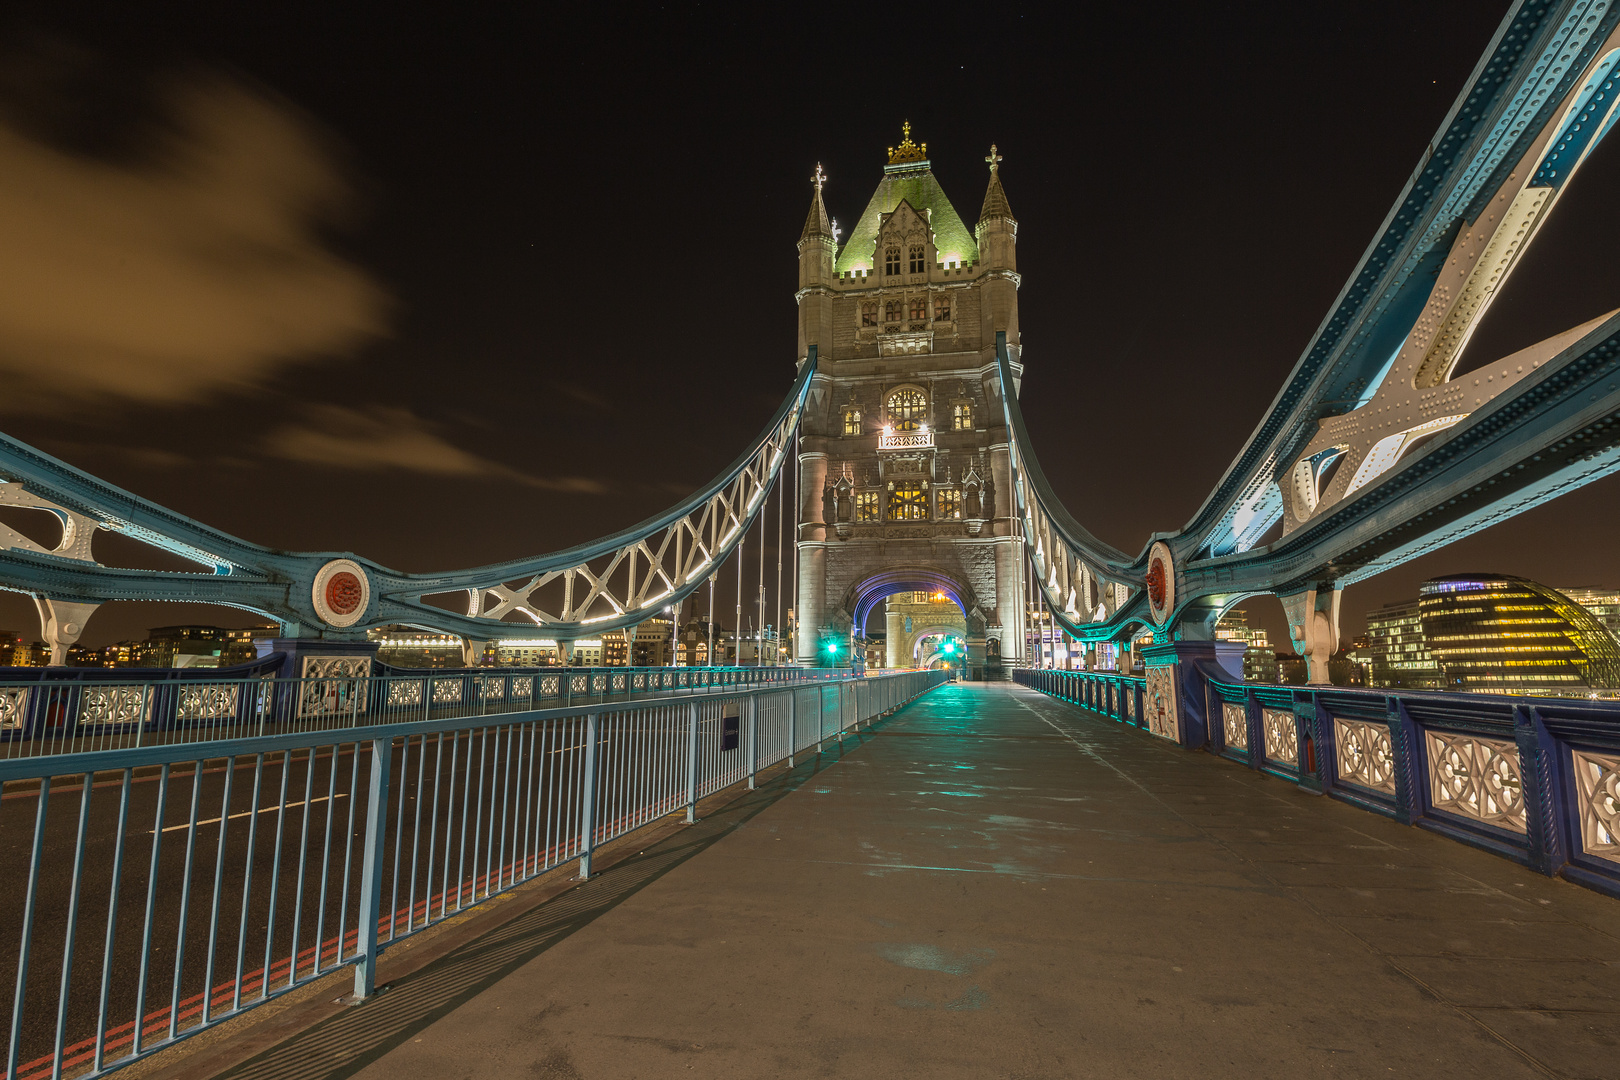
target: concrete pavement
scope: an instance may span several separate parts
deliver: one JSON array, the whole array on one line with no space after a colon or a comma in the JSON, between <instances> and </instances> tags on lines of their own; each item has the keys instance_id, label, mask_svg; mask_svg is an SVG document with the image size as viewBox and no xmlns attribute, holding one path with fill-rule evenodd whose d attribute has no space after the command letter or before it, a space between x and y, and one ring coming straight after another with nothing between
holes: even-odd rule
<instances>
[{"instance_id":1,"label":"concrete pavement","mask_svg":"<svg viewBox=\"0 0 1620 1080\"><path fill-rule=\"evenodd\" d=\"M369 1004L342 1011L227 1072L230 1077L484 1078L795 1077L1470 1077L1620 1077L1620 906L1613 900L1151 736L1013 685L942 687L829 756L773 782L396 982Z\"/></svg>"}]
</instances>

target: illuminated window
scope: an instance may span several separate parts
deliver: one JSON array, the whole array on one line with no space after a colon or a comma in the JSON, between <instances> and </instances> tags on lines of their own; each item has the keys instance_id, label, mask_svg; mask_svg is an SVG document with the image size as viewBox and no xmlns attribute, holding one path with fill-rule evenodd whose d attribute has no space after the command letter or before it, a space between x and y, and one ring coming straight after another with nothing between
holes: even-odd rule
<instances>
[{"instance_id":1,"label":"illuminated window","mask_svg":"<svg viewBox=\"0 0 1620 1080\"><path fill-rule=\"evenodd\" d=\"M972 404L959 403L953 406L952 426L953 430L973 430Z\"/></svg>"},{"instance_id":2,"label":"illuminated window","mask_svg":"<svg viewBox=\"0 0 1620 1080\"><path fill-rule=\"evenodd\" d=\"M939 321L949 321L951 317L951 303L949 297L945 295L935 297L934 306L934 320Z\"/></svg>"},{"instance_id":3,"label":"illuminated window","mask_svg":"<svg viewBox=\"0 0 1620 1080\"><path fill-rule=\"evenodd\" d=\"M874 301L863 303L861 307L861 325L864 327L872 327L878 325L878 304Z\"/></svg>"},{"instance_id":4,"label":"illuminated window","mask_svg":"<svg viewBox=\"0 0 1620 1080\"><path fill-rule=\"evenodd\" d=\"M890 322L897 322L901 320L902 316L902 310L903 304L899 301L888 301L885 305L885 321Z\"/></svg>"},{"instance_id":5,"label":"illuminated window","mask_svg":"<svg viewBox=\"0 0 1620 1080\"><path fill-rule=\"evenodd\" d=\"M890 486L887 518L892 521L924 521L928 519L928 503L926 487L920 482L910 482Z\"/></svg>"},{"instance_id":6,"label":"illuminated window","mask_svg":"<svg viewBox=\"0 0 1620 1080\"><path fill-rule=\"evenodd\" d=\"M857 523L872 523L880 520L880 510L879 493L875 491L858 492L855 498L855 519Z\"/></svg>"},{"instance_id":7,"label":"illuminated window","mask_svg":"<svg viewBox=\"0 0 1620 1080\"><path fill-rule=\"evenodd\" d=\"M858 409L849 409L844 411L843 434L847 436L858 435L862 434L861 414Z\"/></svg>"},{"instance_id":8,"label":"illuminated window","mask_svg":"<svg viewBox=\"0 0 1620 1080\"><path fill-rule=\"evenodd\" d=\"M926 298L919 296L911 298L909 307L911 319L920 321L926 318Z\"/></svg>"},{"instance_id":9,"label":"illuminated window","mask_svg":"<svg viewBox=\"0 0 1620 1080\"><path fill-rule=\"evenodd\" d=\"M885 273L888 275L898 275L900 272L900 249L897 247L888 247L885 252Z\"/></svg>"},{"instance_id":10,"label":"illuminated window","mask_svg":"<svg viewBox=\"0 0 1620 1080\"><path fill-rule=\"evenodd\" d=\"M915 388L901 388L890 395L887 402L887 410L890 424L896 432L905 432L916 431L926 419L927 400L922 391Z\"/></svg>"},{"instance_id":11,"label":"illuminated window","mask_svg":"<svg viewBox=\"0 0 1620 1080\"><path fill-rule=\"evenodd\" d=\"M939 520L956 520L961 518L961 494L959 490L951 489L942 489L937 492L938 511L937 516Z\"/></svg>"},{"instance_id":12,"label":"illuminated window","mask_svg":"<svg viewBox=\"0 0 1620 1080\"><path fill-rule=\"evenodd\" d=\"M912 245L909 254L910 273L919 274L926 272L925 262L926 254L925 247L921 245Z\"/></svg>"}]
</instances>

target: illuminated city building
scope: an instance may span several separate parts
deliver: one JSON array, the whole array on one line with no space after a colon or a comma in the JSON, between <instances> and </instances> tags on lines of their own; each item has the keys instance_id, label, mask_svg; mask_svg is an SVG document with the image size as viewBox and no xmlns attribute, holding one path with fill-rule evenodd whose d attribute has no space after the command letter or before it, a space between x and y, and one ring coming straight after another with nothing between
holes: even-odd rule
<instances>
[{"instance_id":1,"label":"illuminated city building","mask_svg":"<svg viewBox=\"0 0 1620 1080\"><path fill-rule=\"evenodd\" d=\"M1443 689L1444 676L1428 650L1418 602L1414 600L1389 604L1368 616L1365 654L1368 660L1370 686L1396 689Z\"/></svg>"},{"instance_id":2,"label":"illuminated city building","mask_svg":"<svg viewBox=\"0 0 1620 1080\"><path fill-rule=\"evenodd\" d=\"M1620 639L1620 590L1588 588L1560 588L1555 591L1587 609L1618 639Z\"/></svg>"},{"instance_id":3,"label":"illuminated city building","mask_svg":"<svg viewBox=\"0 0 1620 1080\"><path fill-rule=\"evenodd\" d=\"M1444 686L1450 690L1483 693L1542 695L1610 694L1620 689L1620 643L1593 613L1560 592L1526 579L1496 574L1464 574L1426 581L1420 588L1419 607L1427 648L1444 674Z\"/></svg>"},{"instance_id":4,"label":"illuminated city building","mask_svg":"<svg viewBox=\"0 0 1620 1080\"><path fill-rule=\"evenodd\" d=\"M1277 655L1264 628L1248 626L1247 612L1241 608L1234 608L1226 613L1218 623L1215 632L1216 640L1242 641L1246 646L1243 656L1243 676L1246 681L1277 683L1279 675Z\"/></svg>"}]
</instances>

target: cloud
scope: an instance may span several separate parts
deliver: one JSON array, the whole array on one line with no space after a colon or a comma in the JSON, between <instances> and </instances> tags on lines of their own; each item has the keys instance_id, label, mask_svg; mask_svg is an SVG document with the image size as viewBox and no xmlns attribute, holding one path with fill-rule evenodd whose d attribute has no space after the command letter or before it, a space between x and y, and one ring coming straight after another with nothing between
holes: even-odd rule
<instances>
[{"instance_id":1,"label":"cloud","mask_svg":"<svg viewBox=\"0 0 1620 1080\"><path fill-rule=\"evenodd\" d=\"M372 406L363 411L336 405L309 406L304 422L281 427L267 435L264 449L272 455L300 463L362 471L398 470L435 476L492 478L514 481L539 489L588 494L602 493L604 486L595 480L578 476L538 477L459 449L436 432L433 426L402 407Z\"/></svg>"},{"instance_id":2,"label":"cloud","mask_svg":"<svg viewBox=\"0 0 1620 1080\"><path fill-rule=\"evenodd\" d=\"M386 331L389 298L368 275L324 248L318 229L352 198L315 130L290 109L225 79L191 81L168 95L167 123L147 136L139 162L115 161L79 154L34 137L13 117L0 116L0 253L0 409L66 409L88 399L117 398L157 404L192 403L215 391L253 386L285 364L345 354Z\"/></svg>"}]
</instances>

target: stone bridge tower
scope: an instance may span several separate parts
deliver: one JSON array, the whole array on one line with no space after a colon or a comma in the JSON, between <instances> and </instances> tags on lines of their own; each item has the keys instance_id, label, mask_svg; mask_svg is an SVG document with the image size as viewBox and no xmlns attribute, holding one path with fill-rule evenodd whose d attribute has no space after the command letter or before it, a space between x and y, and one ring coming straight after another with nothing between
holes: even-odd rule
<instances>
[{"instance_id":1,"label":"stone bridge tower","mask_svg":"<svg viewBox=\"0 0 1620 1080\"><path fill-rule=\"evenodd\" d=\"M1021 375L1017 297L1016 228L999 176L1000 158L991 147L989 183L977 224L970 232L933 176L924 144L913 143L907 123L902 144L890 149L881 182L842 246L823 207L821 167L799 244L799 363L815 348L819 359L801 429L799 460L798 573L799 660L809 663L849 655L849 638L887 595L913 591L946 592L966 613L970 670L1021 659L1024 648L1024 558L1009 473L1008 446L995 353L997 332L1005 333L1015 378Z\"/></svg>"}]
</instances>

